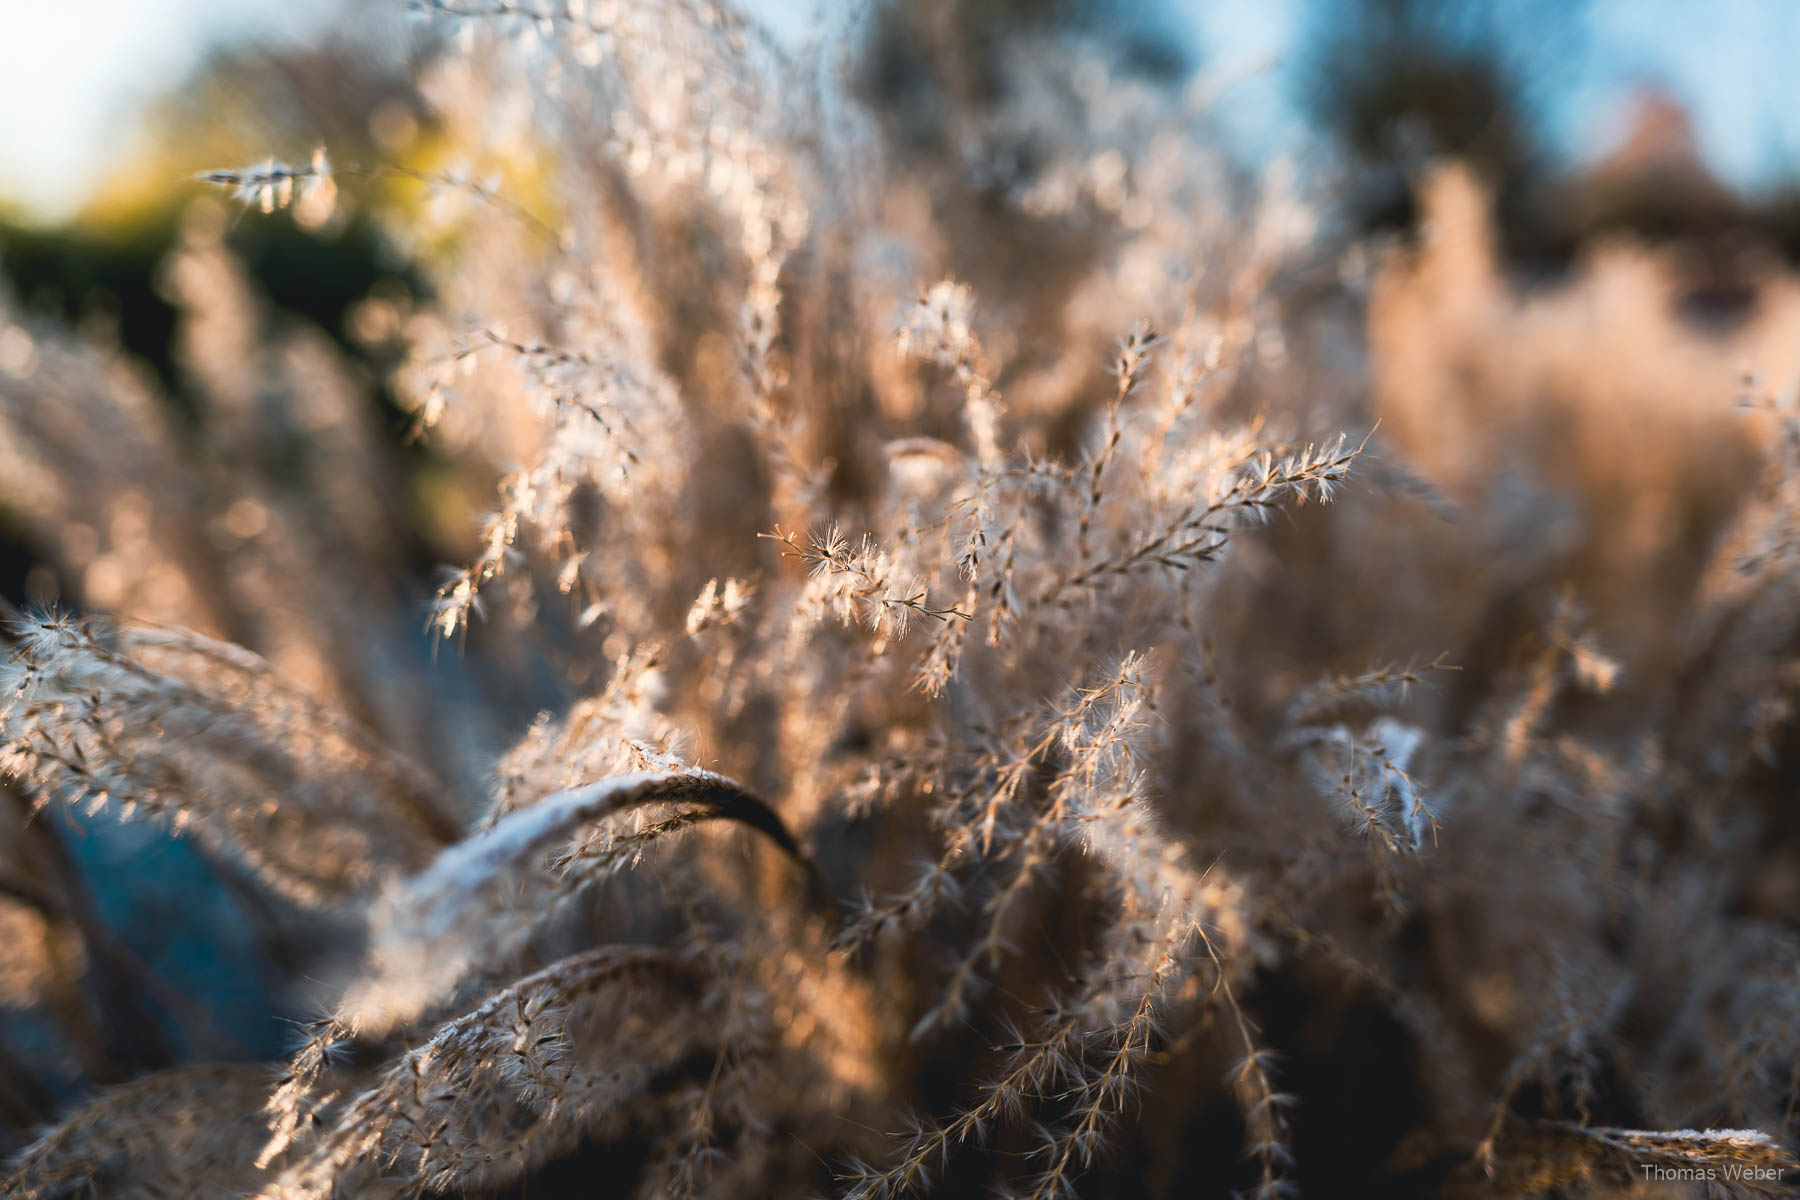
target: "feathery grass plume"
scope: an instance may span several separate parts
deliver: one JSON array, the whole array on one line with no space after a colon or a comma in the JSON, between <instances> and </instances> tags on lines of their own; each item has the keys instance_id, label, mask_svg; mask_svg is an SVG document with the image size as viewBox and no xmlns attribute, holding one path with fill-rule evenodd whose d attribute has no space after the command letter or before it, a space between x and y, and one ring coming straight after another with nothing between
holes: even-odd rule
<instances>
[{"instance_id":1,"label":"feathery grass plume","mask_svg":"<svg viewBox=\"0 0 1800 1200\"><path fill-rule=\"evenodd\" d=\"M1426 684L1428 673L1439 671L1457 671L1461 668L1445 663L1446 654L1441 653L1429 662L1415 666L1387 665L1352 676L1334 676L1311 685L1296 696L1285 715L1286 722L1293 727L1315 725L1346 708L1358 706L1391 707L1406 700L1412 688Z\"/></svg>"},{"instance_id":2,"label":"feathery grass plume","mask_svg":"<svg viewBox=\"0 0 1800 1200\"><path fill-rule=\"evenodd\" d=\"M345 1099L335 1116L289 1153L291 1160L257 1194L270 1200L330 1197L352 1188L361 1195L404 1195L422 1186L439 1190L504 1184L579 1136L630 1120L624 1106L639 1100L659 1075L708 1040L692 962L655 947L602 947L553 964L488 997L475 1010L438 1026L424 1042L381 1070L366 1088ZM667 1020L685 996L689 1012L679 1021ZM284 1145L279 1139L264 1151L263 1165Z\"/></svg>"},{"instance_id":3,"label":"feathery grass plume","mask_svg":"<svg viewBox=\"0 0 1800 1200\"><path fill-rule=\"evenodd\" d=\"M41 1200L70 1195L102 1195L138 1200L181 1194L239 1193L254 1187L258 1175L257 1152L266 1131L260 1118L261 1101L268 1091L269 1073L264 1064L195 1065L148 1076L108 1091L75 1110L12 1159L0 1181L0 1194L12 1200Z\"/></svg>"},{"instance_id":4,"label":"feathery grass plume","mask_svg":"<svg viewBox=\"0 0 1800 1200\"><path fill-rule=\"evenodd\" d=\"M635 365L622 334L612 334L613 350L604 356L514 340L489 328L455 357L465 361L485 346L513 355L525 373L527 399L550 414L551 429L534 465L501 481L501 508L484 523L482 556L472 565L454 573L439 591L430 626L441 636L454 635L474 614L483 586L502 575L518 556L521 534L535 534L545 555L560 561L556 591L588 599L581 621L589 625L608 611L591 579L605 555L601 547L576 544L570 535L572 507L589 495L612 507L615 521L626 528L653 517L659 493L672 506L668 489L679 481L666 470L634 471L634 463L679 460L675 447L685 435L670 382L657 371Z\"/></svg>"},{"instance_id":5,"label":"feathery grass plume","mask_svg":"<svg viewBox=\"0 0 1800 1200\"><path fill-rule=\"evenodd\" d=\"M472 965L484 966L504 961L569 884L566 859L560 872L551 866L551 850L600 819L652 805L692 809L704 817L735 821L764 835L812 877L817 873L773 810L734 781L708 771L691 769L632 773L554 795L511 814L446 851L427 870L392 887L373 908L370 956L373 974L353 986L340 1004L336 1020L356 1032L380 1032L414 1018L461 980Z\"/></svg>"},{"instance_id":6,"label":"feathery grass plume","mask_svg":"<svg viewBox=\"0 0 1800 1200\"><path fill-rule=\"evenodd\" d=\"M303 225L315 226L323 223L323 216L312 216L316 211L328 216L335 191L332 166L323 146L316 148L306 167L295 167L271 158L260 165L234 170L205 171L196 177L202 181L231 188L235 197L243 203L258 207L265 215L294 204L300 212Z\"/></svg>"},{"instance_id":7,"label":"feathery grass plume","mask_svg":"<svg viewBox=\"0 0 1800 1200\"><path fill-rule=\"evenodd\" d=\"M0 721L5 737L1 770L39 797L97 809L112 804L122 816L151 815L245 860L269 885L311 905L341 904L372 894L386 875L418 868L458 835L460 826L441 801L438 785L353 723L279 678L261 659L238 648L184 632L105 624L49 613L15 619L6 630L12 644Z\"/></svg>"}]
</instances>

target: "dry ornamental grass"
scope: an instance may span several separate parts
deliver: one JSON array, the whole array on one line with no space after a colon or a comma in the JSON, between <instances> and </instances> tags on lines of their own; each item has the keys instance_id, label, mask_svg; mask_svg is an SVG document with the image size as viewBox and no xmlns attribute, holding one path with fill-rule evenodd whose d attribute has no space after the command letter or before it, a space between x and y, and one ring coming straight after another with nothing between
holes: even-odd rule
<instances>
[{"instance_id":1,"label":"dry ornamental grass","mask_svg":"<svg viewBox=\"0 0 1800 1200\"><path fill-rule=\"evenodd\" d=\"M1610 313L1604 263L1556 299L1517 299L1495 273L1478 189L1447 167L1424 197L1431 237L1377 248L1372 288L1341 267L1349 249L1280 172L1250 180L1209 147L1204 103L1049 36L985 64L1004 85L986 93L926 7L870 18L943 53L936 96L882 108L852 86L848 35L792 51L714 3L421 1L415 83L458 166L262 166L207 174L251 211L312 205L311 224L383 183L428 199L390 209L388 238L430 278L433 300L405 316L399 386L450 482L436 496L490 495L464 562L421 604L396 566L409 484L329 345L269 318L203 201L166 271L203 420L179 428L123 357L9 306L1 317L0 424L0 493L83 592L88 610L8 613L0 731L8 820L0 857L0 1000L37 1011L91 1088L52 1122L39 1050L0 1049L6 1197L750 1196L1519 1195L1722 1189L1784 1195L1800 1075L1799 888L1792 817L1800 416L1791 393L1753 381L1738 413L1726 355L1654 314ZM55 850L64 811L110 812L190 840L228 885L275 1011L303 1022L286 1064L248 1063L198 1034L142 1062L110 1047L131 1032L130 966ZM1732 351L1769 373L1794 367L1788 279ZM1557 305L1605 314L1587 342Z\"/></svg>"}]
</instances>

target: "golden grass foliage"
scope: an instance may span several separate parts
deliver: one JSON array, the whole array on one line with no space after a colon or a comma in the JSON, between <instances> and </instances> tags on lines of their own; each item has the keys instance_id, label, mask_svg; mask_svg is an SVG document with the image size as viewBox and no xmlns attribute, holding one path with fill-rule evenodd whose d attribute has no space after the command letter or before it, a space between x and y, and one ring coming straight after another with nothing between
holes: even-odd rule
<instances>
[{"instance_id":1,"label":"golden grass foliage","mask_svg":"<svg viewBox=\"0 0 1800 1200\"><path fill-rule=\"evenodd\" d=\"M1004 81L872 112L844 85L839 43L790 52L711 2L425 0L416 83L459 166L407 178L436 196L388 232L431 276L430 304L362 314L406 345L399 378L436 473L421 487L324 338L270 313L225 244L225 210L198 200L165 278L199 415L183 423L118 353L11 308L0 310L0 495L88 611L12 614L0 706L8 821L0 854L0 1005L37 1015L40 1044L0 1052L6 1197L559 1195L1443 1195L1714 1186L1780 1192L1800 1073L1794 727L1800 283L1771 269L1746 322L1706 332L1677 316L1678 273L1645 250L1606 248L1555 289L1523 294L1493 250L1481 192L1454 166L1426 181L1417 242L1349 244L1280 170L1251 181L1208 147L1204 87L1180 95L1047 35L984 64ZM247 1063L110 936L65 848L67 812L105 809L192 840L250 931L273 1011L309 1019L286 1065ZM254 209L347 204L380 168L317 157L208 174ZM410 587L407 531L480 494L491 509L431 602ZM954 78L976 55L924 15L911 28ZM507 196L522 155L543 194Z\"/></svg>"}]
</instances>

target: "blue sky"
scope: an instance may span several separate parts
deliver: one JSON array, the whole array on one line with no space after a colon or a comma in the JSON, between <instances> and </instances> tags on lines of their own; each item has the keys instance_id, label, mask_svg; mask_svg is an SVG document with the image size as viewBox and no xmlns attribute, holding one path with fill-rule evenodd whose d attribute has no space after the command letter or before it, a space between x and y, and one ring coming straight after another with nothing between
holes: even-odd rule
<instances>
[{"instance_id":1,"label":"blue sky","mask_svg":"<svg viewBox=\"0 0 1800 1200\"><path fill-rule=\"evenodd\" d=\"M146 97L171 86L217 44L244 39L302 39L328 22L347 0L4 0L8 34L0 44L0 143L0 196L50 217L73 209L105 168L128 152L137 131L136 115ZM1571 76L1544 89L1549 99L1543 116L1558 148L1577 159L1601 152L1618 131L1635 88L1656 83L1688 106L1714 170L1739 185L1755 186L1800 174L1800 8L1800 0L1593 0L1586 27L1562 56ZM1212 65L1225 70L1291 55L1306 0L1209 3L1202 0L1170 0L1170 5L1197 35ZM1293 146L1300 136L1280 66L1236 85L1222 109L1229 135L1245 149ZM750 0L748 7L791 36L805 29L806 0ZM1507 34L1526 48L1539 31L1514 26Z\"/></svg>"},{"instance_id":2,"label":"blue sky","mask_svg":"<svg viewBox=\"0 0 1800 1200\"><path fill-rule=\"evenodd\" d=\"M1790 0L1613 0L1593 6L1589 48L1563 101L1546 114L1563 144L1578 154L1600 150L1622 116L1620 109L1631 85L1652 81L1666 87L1689 108L1706 155L1717 172L1738 184L1763 184L1800 175L1800 4Z\"/></svg>"},{"instance_id":3,"label":"blue sky","mask_svg":"<svg viewBox=\"0 0 1800 1200\"><path fill-rule=\"evenodd\" d=\"M1548 36L1569 41L1549 47L1566 75L1536 80L1542 119L1553 148L1572 162L1600 156L1619 140L1630 117L1634 97L1647 86L1666 91L1687 108L1708 163L1722 178L1749 189L1800 178L1800 0L1590 0L1582 20L1569 30L1543 31L1523 22L1499 23L1512 51L1530 60L1539 49L1533 39ZM1291 58L1302 19L1314 6L1303 0L1257 0L1251 3L1208 3L1203 0L1170 0L1219 65L1262 58ZM1291 145L1297 133L1289 80L1278 70L1236 88L1231 123L1237 139ZM1512 0L1493 0L1493 10L1504 16Z\"/></svg>"}]
</instances>

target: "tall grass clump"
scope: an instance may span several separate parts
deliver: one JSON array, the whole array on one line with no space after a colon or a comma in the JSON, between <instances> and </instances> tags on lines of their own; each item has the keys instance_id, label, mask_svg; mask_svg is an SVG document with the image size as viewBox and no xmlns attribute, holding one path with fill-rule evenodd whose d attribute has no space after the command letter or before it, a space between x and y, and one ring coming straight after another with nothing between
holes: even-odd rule
<instances>
[{"instance_id":1,"label":"tall grass clump","mask_svg":"<svg viewBox=\"0 0 1800 1200\"><path fill-rule=\"evenodd\" d=\"M0 1000L21 1015L0 1054L4 1196L713 1196L1562 1195L1702 1183L1780 1195L1800 1088L1800 877L1794 859L1797 477L1791 279L1776 274L1756 326L1710 343L1612 275L1643 254L1621 249L1551 297L1520 297L1487 248L1481 193L1453 166L1427 184L1417 244L1355 243L1282 168L1251 178L1212 148L1205 81L1187 87L1054 29L987 43L949 5L893 6L797 50L712 2L420 0L412 78L443 161L335 166L325 151L208 173L162 281L180 314L177 363L198 410L182 415L120 352L8 305L0 310L0 484L8 512L66 584L64 604L9 607L3 637ZM306 205L309 229L360 203L429 283L429 301L388 313L410 420L401 446L325 335L270 309L229 249L228 226ZM180 919L234 937L287 1036L284 1061L260 1061L114 936L69 845L105 811L182 841L205 864L212 900ZM464 556L422 590L408 555L451 517Z\"/></svg>"}]
</instances>

